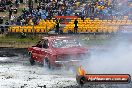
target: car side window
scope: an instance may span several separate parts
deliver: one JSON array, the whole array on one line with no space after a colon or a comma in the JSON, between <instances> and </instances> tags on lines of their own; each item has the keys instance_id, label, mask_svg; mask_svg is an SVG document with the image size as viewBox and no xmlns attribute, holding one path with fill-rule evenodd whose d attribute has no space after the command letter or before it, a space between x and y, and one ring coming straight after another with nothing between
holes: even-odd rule
<instances>
[{"instance_id":1,"label":"car side window","mask_svg":"<svg viewBox=\"0 0 132 88\"><path fill-rule=\"evenodd\" d=\"M50 46L48 46L48 41L49 40L45 39L43 41L43 48L47 48L46 49Z\"/></svg>"},{"instance_id":2,"label":"car side window","mask_svg":"<svg viewBox=\"0 0 132 88\"><path fill-rule=\"evenodd\" d=\"M39 41L36 46L37 47L42 48L43 41Z\"/></svg>"}]
</instances>

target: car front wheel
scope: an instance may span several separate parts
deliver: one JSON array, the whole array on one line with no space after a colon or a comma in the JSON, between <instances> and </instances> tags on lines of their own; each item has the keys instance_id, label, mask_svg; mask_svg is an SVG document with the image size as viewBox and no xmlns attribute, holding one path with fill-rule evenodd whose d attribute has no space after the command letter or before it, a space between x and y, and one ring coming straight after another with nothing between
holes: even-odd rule
<instances>
[{"instance_id":1,"label":"car front wheel","mask_svg":"<svg viewBox=\"0 0 132 88\"><path fill-rule=\"evenodd\" d=\"M45 58L43 61L43 66L46 68L51 69L51 64L48 58Z\"/></svg>"}]
</instances>

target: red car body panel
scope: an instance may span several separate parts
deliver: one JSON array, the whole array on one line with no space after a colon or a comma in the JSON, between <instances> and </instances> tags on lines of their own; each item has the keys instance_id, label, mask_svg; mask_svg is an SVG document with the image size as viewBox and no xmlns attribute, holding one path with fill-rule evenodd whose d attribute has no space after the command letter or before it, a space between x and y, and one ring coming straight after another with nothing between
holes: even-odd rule
<instances>
[{"instance_id":1,"label":"red car body panel","mask_svg":"<svg viewBox=\"0 0 132 88\"><path fill-rule=\"evenodd\" d=\"M56 66L58 65L54 62L59 58L57 57L61 57L63 61L63 57L66 56L74 56L75 58L80 54L86 54L88 51L89 50L85 48L78 46L80 47L75 47L61 48L56 48L52 47L52 41L55 39L70 39L70 37L63 37L51 36L49 37L45 37L41 40L46 39L48 40L48 48L44 49L46 48L40 48L35 46L30 48L28 48L28 51L31 55L32 53L32 58L36 61L42 63L44 62L42 61L46 58L48 58L49 59L51 64L53 65L57 65Z\"/></svg>"}]
</instances>

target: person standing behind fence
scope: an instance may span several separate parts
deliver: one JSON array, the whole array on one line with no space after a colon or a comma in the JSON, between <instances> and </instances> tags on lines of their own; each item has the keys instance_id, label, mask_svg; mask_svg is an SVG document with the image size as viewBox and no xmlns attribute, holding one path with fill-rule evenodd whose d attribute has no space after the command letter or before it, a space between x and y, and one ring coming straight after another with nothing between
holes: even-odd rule
<instances>
[{"instance_id":1,"label":"person standing behind fence","mask_svg":"<svg viewBox=\"0 0 132 88\"><path fill-rule=\"evenodd\" d=\"M77 19L75 19L74 24L75 25L74 28L74 33L77 33L78 26L78 22Z\"/></svg>"},{"instance_id":2,"label":"person standing behind fence","mask_svg":"<svg viewBox=\"0 0 132 88\"><path fill-rule=\"evenodd\" d=\"M7 19L5 23L5 27L4 31L7 32L9 27L9 23Z\"/></svg>"},{"instance_id":3,"label":"person standing behind fence","mask_svg":"<svg viewBox=\"0 0 132 88\"><path fill-rule=\"evenodd\" d=\"M4 31L4 27L2 26L0 26L1 32L3 35Z\"/></svg>"},{"instance_id":4,"label":"person standing behind fence","mask_svg":"<svg viewBox=\"0 0 132 88\"><path fill-rule=\"evenodd\" d=\"M10 5L9 10L9 19L10 19L13 13L12 9L12 5Z\"/></svg>"},{"instance_id":5,"label":"person standing behind fence","mask_svg":"<svg viewBox=\"0 0 132 88\"><path fill-rule=\"evenodd\" d=\"M0 17L0 24L3 24L4 21L2 17Z\"/></svg>"},{"instance_id":6,"label":"person standing behind fence","mask_svg":"<svg viewBox=\"0 0 132 88\"><path fill-rule=\"evenodd\" d=\"M60 23L58 19L56 22L56 28L55 33L58 33L59 34Z\"/></svg>"}]
</instances>

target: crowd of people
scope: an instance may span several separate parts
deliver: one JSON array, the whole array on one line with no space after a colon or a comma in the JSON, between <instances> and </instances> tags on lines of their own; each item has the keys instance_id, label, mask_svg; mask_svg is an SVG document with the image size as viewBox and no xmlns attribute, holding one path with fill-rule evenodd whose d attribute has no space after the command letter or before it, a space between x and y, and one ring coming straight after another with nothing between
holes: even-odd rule
<instances>
[{"instance_id":1,"label":"crowd of people","mask_svg":"<svg viewBox=\"0 0 132 88\"><path fill-rule=\"evenodd\" d=\"M4 6L8 5L9 10L8 8L7 10L9 11L9 20L11 20L10 24L24 25L28 24L29 21L32 17L32 21L36 24L38 23L40 19L51 19L55 16L68 16L73 15L81 17L83 20L86 17L90 17L91 19L97 17L101 18L99 19L103 19L109 17L110 17L112 9L113 9L111 4L109 0L91 0L91 2L85 2L88 0L1 0L0 3ZM16 17L13 15L14 13L17 14L17 9L21 7L18 6L22 3L26 3L27 4L25 8L22 10L22 14L18 17ZM75 11L77 10L80 10L80 12ZM80 7L83 7L81 10ZM36 5L38 6L33 6Z\"/></svg>"},{"instance_id":2,"label":"crowd of people","mask_svg":"<svg viewBox=\"0 0 132 88\"><path fill-rule=\"evenodd\" d=\"M76 8L77 8L79 7L75 4L79 1L73 0L64 0L50 1L51 0L43 1L45 0L39 1L35 0L36 3L38 4L36 8L33 8L32 2L27 3L30 4L25 8L24 9L22 13L22 14L17 21L17 22L20 26L21 22L23 24L21 25L26 24L29 22L30 18L32 18L33 23L36 24L38 23L40 19L51 19L55 16L68 16L72 15L72 14Z\"/></svg>"}]
</instances>

